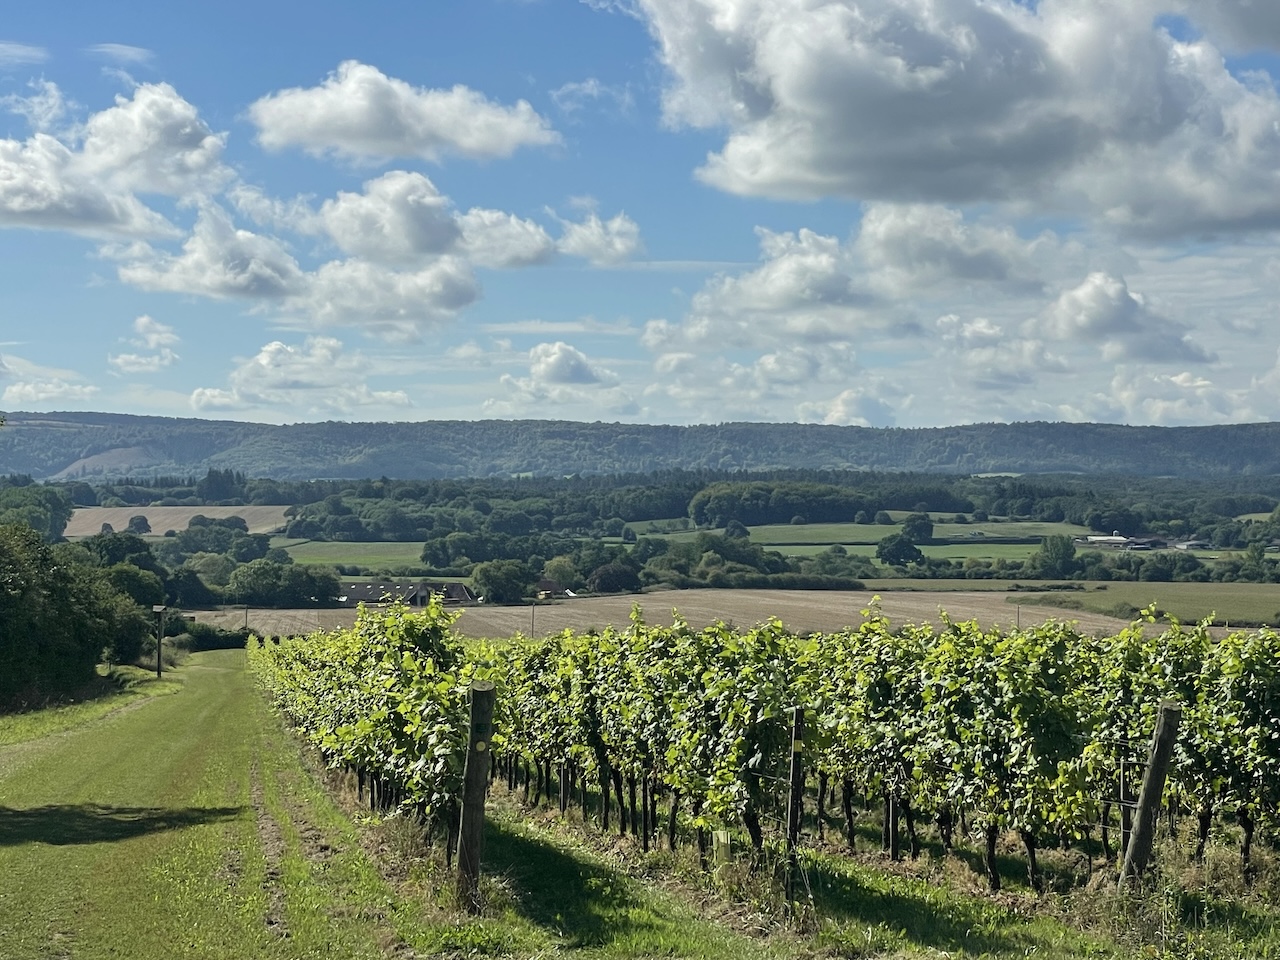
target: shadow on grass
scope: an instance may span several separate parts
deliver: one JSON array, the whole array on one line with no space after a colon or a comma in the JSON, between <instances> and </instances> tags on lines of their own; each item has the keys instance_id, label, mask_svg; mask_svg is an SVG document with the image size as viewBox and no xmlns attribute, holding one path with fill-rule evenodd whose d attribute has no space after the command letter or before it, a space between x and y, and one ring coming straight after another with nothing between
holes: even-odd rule
<instances>
[{"instance_id":1,"label":"shadow on grass","mask_svg":"<svg viewBox=\"0 0 1280 960\"><path fill-rule=\"evenodd\" d=\"M0 847L39 843L54 845L72 845L120 841L143 835L232 819L243 813L244 807L188 808L115 807L93 804L53 805L24 809L0 807Z\"/></svg>"},{"instance_id":2,"label":"shadow on grass","mask_svg":"<svg viewBox=\"0 0 1280 960\"><path fill-rule=\"evenodd\" d=\"M484 858L486 872L505 876L513 888L515 910L533 923L554 932L575 947L597 946L623 940L644 939L645 934L662 926L644 904L636 902L627 876L608 867L580 860L551 845L489 823L486 827Z\"/></svg>"},{"instance_id":3,"label":"shadow on grass","mask_svg":"<svg viewBox=\"0 0 1280 960\"><path fill-rule=\"evenodd\" d=\"M1007 910L994 904L947 895L925 883L883 877L868 883L855 874L812 863L809 869L814 904L819 916L862 925L880 924L901 934L912 943L949 953L960 950L975 954L998 954L1021 949L1024 945L1014 931L998 929L1011 921Z\"/></svg>"}]
</instances>

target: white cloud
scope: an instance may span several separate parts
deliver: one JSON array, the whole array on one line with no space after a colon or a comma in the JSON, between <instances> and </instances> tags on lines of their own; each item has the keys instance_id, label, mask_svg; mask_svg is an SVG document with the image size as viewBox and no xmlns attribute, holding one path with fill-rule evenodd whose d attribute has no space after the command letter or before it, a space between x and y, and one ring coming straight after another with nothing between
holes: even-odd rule
<instances>
[{"instance_id":1,"label":"white cloud","mask_svg":"<svg viewBox=\"0 0 1280 960\"><path fill-rule=\"evenodd\" d=\"M229 376L229 388L198 388L191 394L191 404L196 410L239 409L263 406L285 406L313 413L330 412L344 413L358 407L402 407L411 405L407 395L403 390L379 391L370 389L366 381L374 365L359 352L345 352L341 341L328 337L308 337L301 346L276 341L266 344L255 356L240 363Z\"/></svg>"},{"instance_id":2,"label":"white cloud","mask_svg":"<svg viewBox=\"0 0 1280 960\"><path fill-rule=\"evenodd\" d=\"M274 239L235 227L225 210L213 203L201 207L192 235L184 243L180 254L172 255L145 248L144 255L121 265L118 270L121 280L144 289L193 294L215 298L279 299L303 289L305 279L302 270L292 256Z\"/></svg>"},{"instance_id":3,"label":"white cloud","mask_svg":"<svg viewBox=\"0 0 1280 960\"><path fill-rule=\"evenodd\" d=\"M239 181L226 191L226 195L237 211L257 224L306 235L320 234L324 232L322 216L311 206L312 196L298 196L288 200L270 197L262 189Z\"/></svg>"},{"instance_id":4,"label":"white cloud","mask_svg":"<svg viewBox=\"0 0 1280 960\"><path fill-rule=\"evenodd\" d=\"M595 266L611 266L624 262L642 250L638 225L623 212L603 222L595 212L591 212L582 222L560 221L565 230L558 244L561 252L586 259Z\"/></svg>"},{"instance_id":5,"label":"white cloud","mask_svg":"<svg viewBox=\"0 0 1280 960\"><path fill-rule=\"evenodd\" d=\"M632 416L639 412L639 406L629 392L620 385L616 374L592 360L580 350L563 342L538 344L529 351L529 376L523 378L505 374L498 381L507 391L506 398L490 398L484 405L485 413L496 416L539 416L538 409L546 406L577 407L584 417L601 411L620 416Z\"/></svg>"},{"instance_id":6,"label":"white cloud","mask_svg":"<svg viewBox=\"0 0 1280 960\"><path fill-rule=\"evenodd\" d=\"M259 130L259 140L268 150L296 146L315 153L331 152L353 158L419 157L434 161L449 153L470 157L506 157L525 146L544 146L559 142L559 135L524 99L509 107L492 102L479 93L461 85L445 90L419 88L381 73L376 67L347 60L318 87L286 89L261 98L249 107L249 117Z\"/></svg>"},{"instance_id":7,"label":"white cloud","mask_svg":"<svg viewBox=\"0 0 1280 960\"><path fill-rule=\"evenodd\" d=\"M88 52L124 64L147 64L155 57L153 51L140 47L116 43L101 43L86 48Z\"/></svg>"},{"instance_id":8,"label":"white cloud","mask_svg":"<svg viewBox=\"0 0 1280 960\"><path fill-rule=\"evenodd\" d=\"M777 233L757 227L763 263L758 268L736 276L716 275L693 298L690 311L680 332L694 342L723 342L733 344L769 343L779 339L798 338L811 341L845 340L863 326L883 322L869 310L876 300L858 281L859 270L850 250L835 238L802 228L798 233ZM670 324L649 329L645 336L651 341L677 332Z\"/></svg>"},{"instance_id":9,"label":"white cloud","mask_svg":"<svg viewBox=\"0 0 1280 960\"><path fill-rule=\"evenodd\" d=\"M43 63L49 59L48 51L40 47L9 41L0 41L0 69Z\"/></svg>"},{"instance_id":10,"label":"white cloud","mask_svg":"<svg viewBox=\"0 0 1280 960\"><path fill-rule=\"evenodd\" d=\"M457 218L461 234L458 246L468 259L480 266L496 268L524 266L547 262L555 255L556 245L539 224L501 211L478 208L472 208Z\"/></svg>"},{"instance_id":11,"label":"white cloud","mask_svg":"<svg viewBox=\"0 0 1280 960\"><path fill-rule=\"evenodd\" d=\"M1070 368L1065 358L1049 352L1042 340L1008 334L1000 325L981 317L966 321L955 315L945 315L936 321L937 339L935 353L940 370L945 370L954 383L984 390L1005 391L1015 387L1033 385L1046 373L1067 373Z\"/></svg>"},{"instance_id":12,"label":"white cloud","mask_svg":"<svg viewBox=\"0 0 1280 960\"><path fill-rule=\"evenodd\" d=\"M72 135L61 138L39 131L26 141L0 138L0 226L67 230L96 237L127 236L172 236L177 232L163 216L141 203L137 194L159 194L186 198L218 189L231 176L221 159L225 137L212 133L193 108L167 84L143 84L134 89L132 98L118 97L114 106L94 114ZM43 83L36 94L15 106L37 125L57 121L66 108L55 85Z\"/></svg>"},{"instance_id":13,"label":"white cloud","mask_svg":"<svg viewBox=\"0 0 1280 960\"><path fill-rule=\"evenodd\" d=\"M1059 340L1099 344L1105 359L1150 362L1206 363L1216 358L1192 340L1187 327L1154 313L1141 296L1130 292L1124 279L1101 272L1094 272L1076 287L1066 290L1037 318L1028 324L1028 329Z\"/></svg>"},{"instance_id":14,"label":"white cloud","mask_svg":"<svg viewBox=\"0 0 1280 960\"><path fill-rule=\"evenodd\" d=\"M284 301L282 309L308 328L331 326L361 327L372 333L398 340L416 340L426 330L452 320L460 311L478 298L480 290L469 265L457 256L444 256L418 269L398 272L358 259L328 262L307 277L301 290Z\"/></svg>"},{"instance_id":15,"label":"white cloud","mask_svg":"<svg viewBox=\"0 0 1280 960\"><path fill-rule=\"evenodd\" d=\"M551 384L608 384L617 382L617 375L595 364L580 350L562 341L551 343L540 343L530 350L530 375L537 382Z\"/></svg>"},{"instance_id":16,"label":"white cloud","mask_svg":"<svg viewBox=\"0 0 1280 960\"><path fill-rule=\"evenodd\" d=\"M0 402L10 409L53 402L81 402L89 399L99 391L97 387L83 382L84 378L75 371L43 366L13 355L0 355L0 377L10 381L0 396Z\"/></svg>"},{"instance_id":17,"label":"white cloud","mask_svg":"<svg viewBox=\"0 0 1280 960\"><path fill-rule=\"evenodd\" d=\"M625 86L620 87L607 85L593 77L584 81L567 83L552 91L550 95L557 108L567 114L573 115L592 105L603 105L609 103L614 111L625 114L631 110L634 104L630 89Z\"/></svg>"},{"instance_id":18,"label":"white cloud","mask_svg":"<svg viewBox=\"0 0 1280 960\"><path fill-rule=\"evenodd\" d=\"M1162 425L1186 425L1204 423L1238 422L1255 419L1244 390L1222 390L1206 377L1185 371L1169 375L1121 366L1110 383L1109 393L1093 398L1091 412L1107 411L1111 420L1119 419L1123 422Z\"/></svg>"},{"instance_id":19,"label":"white cloud","mask_svg":"<svg viewBox=\"0 0 1280 960\"><path fill-rule=\"evenodd\" d=\"M449 200L424 175L403 171L393 171L366 183L362 194L342 192L322 205L320 215L329 235L344 252L385 264L410 264L448 251L461 236L461 230L455 220Z\"/></svg>"},{"instance_id":20,"label":"white cloud","mask_svg":"<svg viewBox=\"0 0 1280 960\"><path fill-rule=\"evenodd\" d=\"M997 226L967 223L961 211L938 205L872 203L864 211L854 251L871 272L870 282L879 290L904 297L918 292L921 286L951 282L1005 284L1034 291L1040 288L1034 258L1041 248L1060 256L1060 246L1052 235L1045 234L1027 243L1007 223Z\"/></svg>"},{"instance_id":21,"label":"white cloud","mask_svg":"<svg viewBox=\"0 0 1280 960\"><path fill-rule=\"evenodd\" d=\"M129 340L132 345L154 351L150 354L126 353L108 356L108 363L124 373L153 373L171 365L180 359L173 349L180 341L173 328L157 321L145 314L136 318L133 324L136 337Z\"/></svg>"},{"instance_id":22,"label":"white cloud","mask_svg":"<svg viewBox=\"0 0 1280 960\"><path fill-rule=\"evenodd\" d=\"M40 381L18 381L7 386L1 398L6 405L11 408L48 403L53 401L82 402L90 399L100 390L97 386L73 383L62 380L42 380Z\"/></svg>"},{"instance_id":23,"label":"white cloud","mask_svg":"<svg viewBox=\"0 0 1280 960\"><path fill-rule=\"evenodd\" d=\"M25 118L32 129L38 132L49 133L65 119L67 112L76 106L67 102L55 83L45 80L33 80L28 85L34 92L28 96L8 95L0 98L0 104L9 111Z\"/></svg>"},{"instance_id":24,"label":"white cloud","mask_svg":"<svg viewBox=\"0 0 1280 960\"><path fill-rule=\"evenodd\" d=\"M892 400L901 400L901 391L877 377L869 377L857 386L848 388L828 399L802 403L798 410L801 421L838 425L870 427L888 427L896 425L896 415Z\"/></svg>"},{"instance_id":25,"label":"white cloud","mask_svg":"<svg viewBox=\"0 0 1280 960\"><path fill-rule=\"evenodd\" d=\"M1273 161L1280 144L1280 101L1271 85L1234 77L1210 42L1180 43L1154 24L1159 5L1069 0L1033 4L957 0L640 0L669 75L662 103L668 123L729 130L721 148L709 155L698 176L733 193L798 198L834 197L955 203L1048 200L1067 213L1098 217L1127 231L1167 234L1280 225L1280 173ZM1221 22L1272 29L1275 5L1236 3Z\"/></svg>"},{"instance_id":26,"label":"white cloud","mask_svg":"<svg viewBox=\"0 0 1280 960\"><path fill-rule=\"evenodd\" d=\"M107 180L119 188L137 193L182 196L219 189L231 178L231 172L221 161L227 135L213 133L198 115L197 110L166 83L137 85L131 98L117 96L115 106L92 115L85 125L80 164L86 174Z\"/></svg>"}]
</instances>

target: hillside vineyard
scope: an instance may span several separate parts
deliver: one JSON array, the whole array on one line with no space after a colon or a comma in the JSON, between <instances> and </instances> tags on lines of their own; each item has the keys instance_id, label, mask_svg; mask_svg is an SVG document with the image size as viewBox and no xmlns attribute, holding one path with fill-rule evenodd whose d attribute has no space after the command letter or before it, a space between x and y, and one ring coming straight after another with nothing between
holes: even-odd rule
<instances>
[{"instance_id":1,"label":"hillside vineyard","mask_svg":"<svg viewBox=\"0 0 1280 960\"><path fill-rule=\"evenodd\" d=\"M651 627L635 616L629 629L462 647L450 633L451 616L436 604L419 613L400 607L363 611L353 629L251 645L251 665L288 718L333 766L351 770L377 806L413 810L434 830L449 831L455 822L466 737L466 690L475 678L498 685L494 760L511 787L534 770L539 791L559 780L562 810L574 802L607 827L611 810L649 845L663 822L673 844L680 824L693 829L702 847L711 828L742 829L757 854L770 843L772 826L785 811L792 707L805 712L804 772L817 784L818 823L842 817L850 844L861 808L883 806L900 818L913 854L925 829L936 829L946 850L967 830L981 840L993 887L997 839L1015 830L1025 850L1031 881L1038 889L1037 848L1099 836L1107 856L1116 854L1119 809L1131 803L1160 703L1173 700L1185 711L1164 802L1170 823L1191 816L1190 840L1201 858L1216 818L1227 813L1241 829L1240 863L1247 874L1254 835L1276 815L1280 776L1280 635L1267 629L1214 639L1206 627L1140 620L1114 636L1088 637L1064 622L1009 632L946 619L943 626L893 626L871 605L857 630L799 637L774 620L745 631L720 623L696 631L683 623Z\"/></svg>"}]
</instances>

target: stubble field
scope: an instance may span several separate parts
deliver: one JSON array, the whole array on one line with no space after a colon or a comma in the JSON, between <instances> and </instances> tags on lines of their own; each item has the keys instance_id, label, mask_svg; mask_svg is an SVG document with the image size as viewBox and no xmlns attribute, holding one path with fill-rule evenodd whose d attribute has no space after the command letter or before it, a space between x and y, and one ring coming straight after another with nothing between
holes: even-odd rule
<instances>
[{"instance_id":1,"label":"stubble field","mask_svg":"<svg viewBox=\"0 0 1280 960\"><path fill-rule=\"evenodd\" d=\"M504 638L517 634L542 635L567 629L581 630L627 625L633 604L639 603L647 623L670 623L674 609L695 628L720 619L745 628L775 616L793 631L834 631L863 622L861 613L877 594L870 591L688 590L570 600L531 607L480 606L464 608L455 626L460 635L473 638ZM1056 611L1007 603L1005 592L979 591L932 593L903 591L879 593L881 610L895 623L938 621L941 609L957 620L976 619L985 626L1013 627L1019 618L1024 627L1052 618L1078 621L1083 630L1113 632L1123 627L1126 621L1086 611ZM248 610L248 624L261 634L280 635L349 626L355 619L356 610ZM241 608L198 613L198 619L229 627L244 626L246 612Z\"/></svg>"}]
</instances>

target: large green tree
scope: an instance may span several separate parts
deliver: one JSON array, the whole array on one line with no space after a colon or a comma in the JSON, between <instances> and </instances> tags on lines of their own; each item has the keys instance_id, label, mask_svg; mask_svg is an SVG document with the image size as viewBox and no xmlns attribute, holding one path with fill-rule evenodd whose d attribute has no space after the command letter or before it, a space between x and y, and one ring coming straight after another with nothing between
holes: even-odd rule
<instances>
[{"instance_id":1,"label":"large green tree","mask_svg":"<svg viewBox=\"0 0 1280 960\"><path fill-rule=\"evenodd\" d=\"M472 574L473 585L476 592L485 600L492 603L518 603L527 595L535 579L525 562L513 560L495 560L476 564Z\"/></svg>"}]
</instances>

